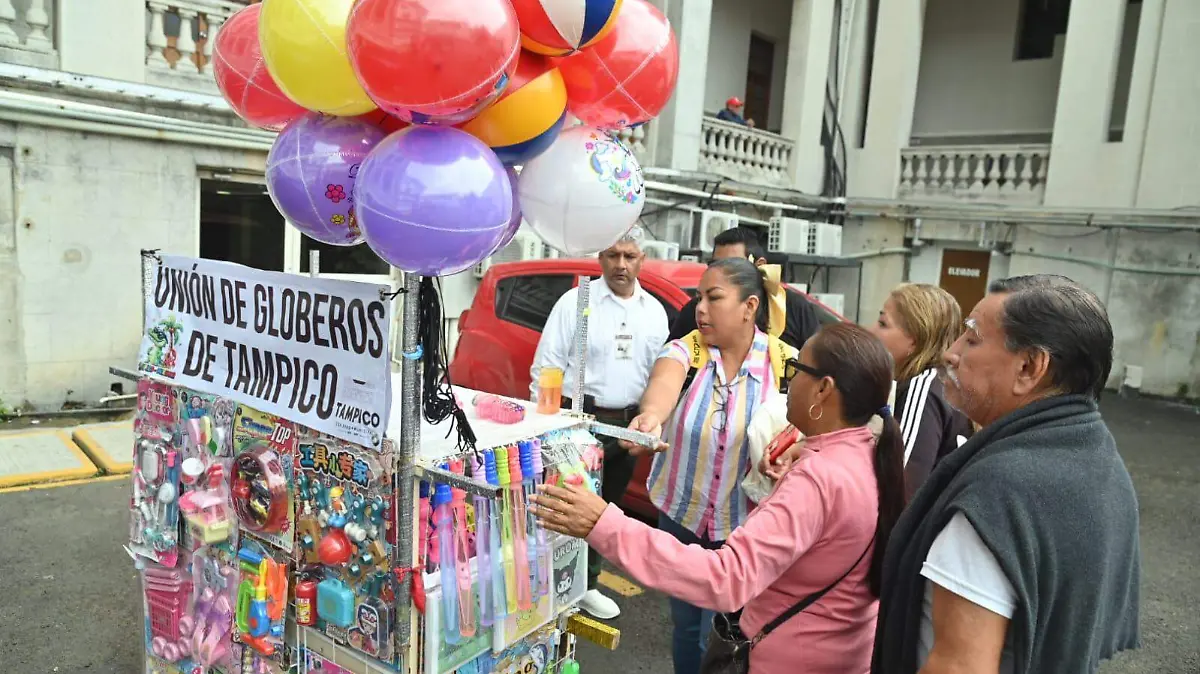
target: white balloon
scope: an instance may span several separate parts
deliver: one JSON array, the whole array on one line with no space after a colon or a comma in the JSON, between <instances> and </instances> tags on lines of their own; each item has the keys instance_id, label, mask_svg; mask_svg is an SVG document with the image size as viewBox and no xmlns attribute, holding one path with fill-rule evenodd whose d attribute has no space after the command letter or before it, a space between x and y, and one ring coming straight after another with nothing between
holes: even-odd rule
<instances>
[{"instance_id":1,"label":"white balloon","mask_svg":"<svg viewBox=\"0 0 1200 674\"><path fill-rule=\"evenodd\" d=\"M586 126L576 126L563 131L549 148L523 166L518 179L519 199L524 220L547 244L570 256L583 256L597 253L613 245L636 223L645 205L645 191L642 170L633 154L624 144L602 131Z\"/></svg>"}]
</instances>

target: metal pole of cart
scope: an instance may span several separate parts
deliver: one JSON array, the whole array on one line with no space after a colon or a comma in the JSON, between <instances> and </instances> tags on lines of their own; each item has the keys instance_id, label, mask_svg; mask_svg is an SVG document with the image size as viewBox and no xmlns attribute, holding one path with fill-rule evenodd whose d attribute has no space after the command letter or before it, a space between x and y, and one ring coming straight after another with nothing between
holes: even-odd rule
<instances>
[{"instance_id":1,"label":"metal pole of cart","mask_svg":"<svg viewBox=\"0 0 1200 674\"><path fill-rule=\"evenodd\" d=\"M578 413L583 412L584 398L584 377L586 370L590 284L590 277L582 275L578 277L577 316L577 323L574 338L574 352L576 356L575 386L572 392L572 411Z\"/></svg>"},{"instance_id":2,"label":"metal pole of cart","mask_svg":"<svg viewBox=\"0 0 1200 674\"><path fill-rule=\"evenodd\" d=\"M411 569L413 574L421 572L412 568L415 563L413 514L416 508L414 500L414 465L419 452L421 414L419 320L419 305L418 298L420 276L404 272L402 285L403 303L401 376L401 423L399 449L396 455L396 485L397 497L395 507L397 533L395 559L402 568ZM408 657L412 626L411 577L405 576L399 584L396 594L396 650L404 659Z\"/></svg>"},{"instance_id":3,"label":"metal pole of cart","mask_svg":"<svg viewBox=\"0 0 1200 674\"><path fill-rule=\"evenodd\" d=\"M154 249L141 249L141 275L142 297L142 319L143 331L146 320L146 308L148 303L152 296L153 290L153 281L155 273L155 269L159 260L158 250Z\"/></svg>"}]
</instances>

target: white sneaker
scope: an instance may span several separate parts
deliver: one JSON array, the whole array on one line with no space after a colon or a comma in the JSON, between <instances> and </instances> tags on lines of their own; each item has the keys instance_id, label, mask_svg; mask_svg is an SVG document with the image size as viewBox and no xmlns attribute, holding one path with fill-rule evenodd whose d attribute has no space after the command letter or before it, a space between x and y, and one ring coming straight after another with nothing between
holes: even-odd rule
<instances>
[{"instance_id":1,"label":"white sneaker","mask_svg":"<svg viewBox=\"0 0 1200 674\"><path fill-rule=\"evenodd\" d=\"M579 603L580 608L594 617L603 620L608 620L616 618L620 615L620 609L616 602L607 597L598 590L594 589L587 591Z\"/></svg>"}]
</instances>

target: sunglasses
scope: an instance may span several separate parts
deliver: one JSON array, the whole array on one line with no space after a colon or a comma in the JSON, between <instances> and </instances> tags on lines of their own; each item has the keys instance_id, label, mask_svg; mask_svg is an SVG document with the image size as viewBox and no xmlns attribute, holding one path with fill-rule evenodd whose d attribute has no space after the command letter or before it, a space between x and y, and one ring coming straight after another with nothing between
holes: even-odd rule
<instances>
[{"instance_id":1,"label":"sunglasses","mask_svg":"<svg viewBox=\"0 0 1200 674\"><path fill-rule=\"evenodd\" d=\"M806 365L794 358L788 358L784 364L784 380L789 381L801 372L818 379L828 376L833 376L814 368Z\"/></svg>"}]
</instances>

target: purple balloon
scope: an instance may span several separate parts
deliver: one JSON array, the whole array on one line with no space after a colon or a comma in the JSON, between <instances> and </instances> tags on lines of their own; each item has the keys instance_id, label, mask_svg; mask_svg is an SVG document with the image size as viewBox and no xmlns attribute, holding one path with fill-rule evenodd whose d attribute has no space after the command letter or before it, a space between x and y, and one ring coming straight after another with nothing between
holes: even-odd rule
<instances>
[{"instance_id":1,"label":"purple balloon","mask_svg":"<svg viewBox=\"0 0 1200 674\"><path fill-rule=\"evenodd\" d=\"M353 194L355 181L360 165L375 146L385 137L386 133L373 125L356 119L309 113L289 123L277 137L267 158L266 179L269 194L276 207L292 225L311 238L331 245L352 246L362 242L363 236L356 219Z\"/></svg>"},{"instance_id":2,"label":"purple balloon","mask_svg":"<svg viewBox=\"0 0 1200 674\"><path fill-rule=\"evenodd\" d=\"M496 154L474 136L455 128L418 125L406 128L383 140L362 164L355 187L356 211L367 243L383 260L404 271L429 276L451 275L470 268L493 252L510 224L514 202L513 188Z\"/></svg>"},{"instance_id":3,"label":"purple balloon","mask_svg":"<svg viewBox=\"0 0 1200 674\"><path fill-rule=\"evenodd\" d=\"M519 203L519 197L517 185L518 175L512 167L506 167L505 170L507 175L513 192L512 207L512 217L500 241L490 255L498 251L510 243L519 229L522 221L522 215Z\"/></svg>"}]
</instances>

